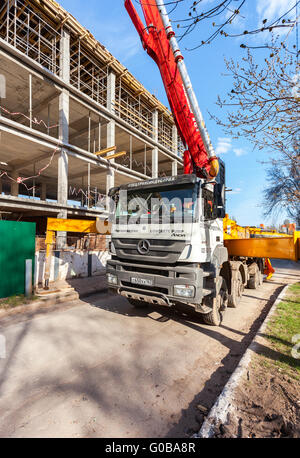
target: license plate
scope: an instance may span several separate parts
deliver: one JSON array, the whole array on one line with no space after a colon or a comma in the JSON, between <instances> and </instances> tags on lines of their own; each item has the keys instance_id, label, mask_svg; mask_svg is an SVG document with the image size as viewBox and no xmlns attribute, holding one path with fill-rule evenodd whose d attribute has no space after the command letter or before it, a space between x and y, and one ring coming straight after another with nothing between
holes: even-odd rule
<instances>
[{"instance_id":1,"label":"license plate","mask_svg":"<svg viewBox=\"0 0 300 458\"><path fill-rule=\"evenodd\" d=\"M151 279L146 279L134 277L131 278L131 282L132 284L148 286L153 286L153 280Z\"/></svg>"}]
</instances>

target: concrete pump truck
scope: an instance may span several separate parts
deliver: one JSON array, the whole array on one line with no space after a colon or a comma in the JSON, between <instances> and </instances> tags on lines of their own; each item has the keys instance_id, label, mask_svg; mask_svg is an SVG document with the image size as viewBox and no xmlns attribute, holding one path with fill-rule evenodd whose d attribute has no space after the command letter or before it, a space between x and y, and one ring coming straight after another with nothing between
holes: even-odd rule
<instances>
[{"instance_id":1,"label":"concrete pump truck","mask_svg":"<svg viewBox=\"0 0 300 458\"><path fill-rule=\"evenodd\" d=\"M139 34L144 48L158 65L179 134L186 148L184 155L184 175L152 179L144 182L132 183L110 190L110 196L115 205L111 244L111 259L107 265L107 280L111 291L127 298L133 306L140 307L150 304L173 306L185 305L200 313L207 324L218 326L228 305L234 307L238 305L245 286L255 288L261 283L264 264L264 259L230 257L224 243L223 220L225 216L225 165L216 156L211 142L181 53L164 4L163 0L140 0L146 23L146 28L130 0L125 0L125 6Z\"/></svg>"}]
</instances>

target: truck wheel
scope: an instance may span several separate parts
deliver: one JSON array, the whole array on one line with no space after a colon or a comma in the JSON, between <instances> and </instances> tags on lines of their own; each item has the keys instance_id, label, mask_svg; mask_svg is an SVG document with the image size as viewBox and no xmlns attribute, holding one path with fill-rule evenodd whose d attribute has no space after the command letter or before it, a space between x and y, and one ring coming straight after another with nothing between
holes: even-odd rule
<instances>
[{"instance_id":1,"label":"truck wheel","mask_svg":"<svg viewBox=\"0 0 300 458\"><path fill-rule=\"evenodd\" d=\"M228 303L228 292L227 285L225 279L222 279L222 283L220 291L216 298L215 299L214 298L212 311L207 314L204 314L203 317L204 322L209 325L218 326L222 323L223 318L223 314L227 307Z\"/></svg>"},{"instance_id":2,"label":"truck wheel","mask_svg":"<svg viewBox=\"0 0 300 458\"><path fill-rule=\"evenodd\" d=\"M247 286L248 289L257 289L261 283L261 274L257 267L257 269L254 275L252 275L248 281Z\"/></svg>"},{"instance_id":3,"label":"truck wheel","mask_svg":"<svg viewBox=\"0 0 300 458\"><path fill-rule=\"evenodd\" d=\"M244 287L241 273L239 270L237 280L234 282L233 289L232 293L229 295L228 300L228 306L232 308L237 308L242 298L243 293L244 291Z\"/></svg>"},{"instance_id":4,"label":"truck wheel","mask_svg":"<svg viewBox=\"0 0 300 458\"><path fill-rule=\"evenodd\" d=\"M132 299L128 299L129 302L133 307L138 308L145 308L149 305L146 302L142 301L140 301Z\"/></svg>"}]
</instances>

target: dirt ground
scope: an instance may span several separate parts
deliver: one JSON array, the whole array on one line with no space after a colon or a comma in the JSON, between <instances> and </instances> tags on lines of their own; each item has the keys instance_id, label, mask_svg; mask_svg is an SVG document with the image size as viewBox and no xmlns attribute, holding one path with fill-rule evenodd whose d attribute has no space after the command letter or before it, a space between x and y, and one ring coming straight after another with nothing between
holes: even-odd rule
<instances>
[{"instance_id":1,"label":"dirt ground","mask_svg":"<svg viewBox=\"0 0 300 458\"><path fill-rule=\"evenodd\" d=\"M258 334L254 344L251 348L252 355L250 364L244 373L237 387L233 392L230 401L231 405L226 424L219 424L215 427L216 437L230 438L234 437L249 438L300 438L300 359L296 359L299 353L293 345L300 340L300 282L289 288L271 316L263 332Z\"/></svg>"},{"instance_id":2,"label":"dirt ground","mask_svg":"<svg viewBox=\"0 0 300 458\"><path fill-rule=\"evenodd\" d=\"M32 317L16 317L16 321L0 322L0 334L6 339L6 359L0 359L0 437L149 438L184 438L198 432L205 417L236 367L284 285L300 278L298 265L278 262L275 266L277 271L271 282L265 283L257 290L246 290L239 309L228 309L221 327L216 328L205 325L199 317L183 315L171 309L153 307L143 310L136 310L123 298L104 293L65 305L61 309Z\"/></svg>"},{"instance_id":3,"label":"dirt ground","mask_svg":"<svg viewBox=\"0 0 300 458\"><path fill-rule=\"evenodd\" d=\"M300 438L300 404L299 400L300 386L300 382L285 375L274 369L266 370L260 366L256 359L251 365L241 384L237 389L234 398L234 403L236 407L236 413L230 416L228 425L219 425L219 430L216 434L216 437L230 438L234 437L249 438Z\"/></svg>"}]
</instances>

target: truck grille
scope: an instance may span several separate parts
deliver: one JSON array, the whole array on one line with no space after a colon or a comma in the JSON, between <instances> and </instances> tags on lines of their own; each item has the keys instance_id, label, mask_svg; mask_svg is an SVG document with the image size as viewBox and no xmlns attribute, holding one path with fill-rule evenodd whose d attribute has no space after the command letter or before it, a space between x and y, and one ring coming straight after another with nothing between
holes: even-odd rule
<instances>
[{"instance_id":1,"label":"truck grille","mask_svg":"<svg viewBox=\"0 0 300 458\"><path fill-rule=\"evenodd\" d=\"M140 267L126 265L122 265L122 270L125 271L129 272L146 274L163 276L168 277L169 277L169 270L162 270L154 269L150 267L149 268L145 267Z\"/></svg>"},{"instance_id":2,"label":"truck grille","mask_svg":"<svg viewBox=\"0 0 300 458\"><path fill-rule=\"evenodd\" d=\"M138 245L141 239L123 239L113 238L112 240L116 251L117 257L123 259L135 261L141 261L149 257L149 261L154 264L161 263L169 264L176 263L186 245L186 240L176 240L154 239L147 239L150 246L148 253L142 254L138 251Z\"/></svg>"}]
</instances>

